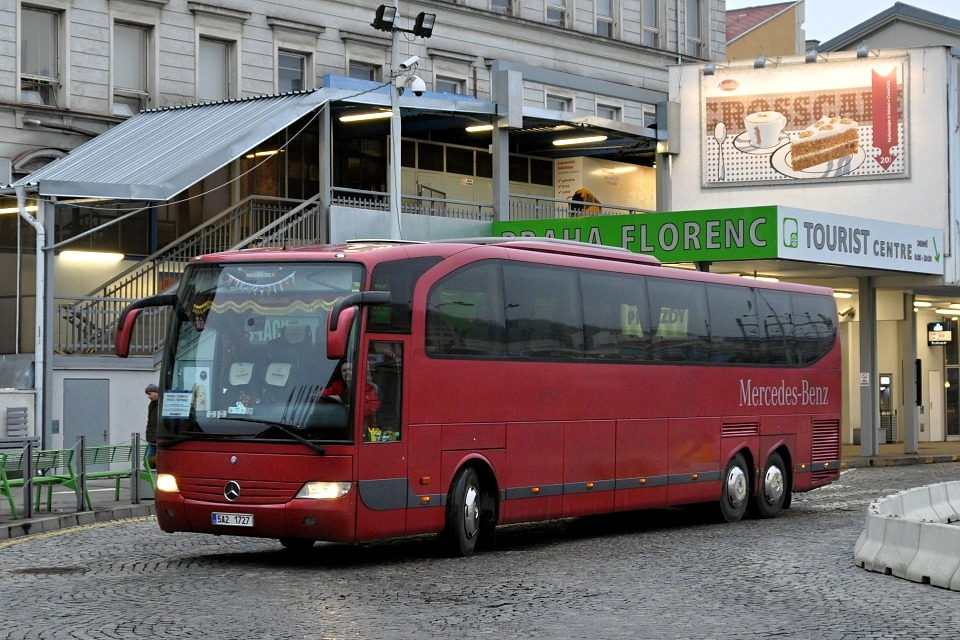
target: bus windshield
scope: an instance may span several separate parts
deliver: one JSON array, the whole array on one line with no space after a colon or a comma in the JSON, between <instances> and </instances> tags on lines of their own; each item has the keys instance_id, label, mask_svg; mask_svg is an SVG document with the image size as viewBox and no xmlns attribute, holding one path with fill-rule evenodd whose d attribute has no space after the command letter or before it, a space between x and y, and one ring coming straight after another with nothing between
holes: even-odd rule
<instances>
[{"instance_id":1,"label":"bus windshield","mask_svg":"<svg viewBox=\"0 0 960 640\"><path fill-rule=\"evenodd\" d=\"M343 361L327 358L325 332L329 312L340 298L359 290L364 269L356 263L257 263L251 264L194 265L187 269L177 295L177 316L168 354L167 386L161 404L160 440L195 438L249 438L351 441L350 396L340 393L331 398L323 391L336 383L344 362L352 362L356 341L352 338Z\"/></svg>"}]
</instances>

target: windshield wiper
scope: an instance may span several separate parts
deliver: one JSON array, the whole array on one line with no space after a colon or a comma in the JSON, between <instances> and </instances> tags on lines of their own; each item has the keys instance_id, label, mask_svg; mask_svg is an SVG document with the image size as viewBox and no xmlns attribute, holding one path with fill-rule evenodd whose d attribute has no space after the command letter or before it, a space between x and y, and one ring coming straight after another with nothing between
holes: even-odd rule
<instances>
[{"instance_id":1,"label":"windshield wiper","mask_svg":"<svg viewBox=\"0 0 960 640\"><path fill-rule=\"evenodd\" d=\"M227 420L245 422L268 425L271 428L275 428L288 435L321 455L326 455L325 448L296 433L293 429L300 429L299 425L288 424L278 421L241 417L227 417L222 419ZM257 433L255 437L259 437L270 430L267 430Z\"/></svg>"}]
</instances>

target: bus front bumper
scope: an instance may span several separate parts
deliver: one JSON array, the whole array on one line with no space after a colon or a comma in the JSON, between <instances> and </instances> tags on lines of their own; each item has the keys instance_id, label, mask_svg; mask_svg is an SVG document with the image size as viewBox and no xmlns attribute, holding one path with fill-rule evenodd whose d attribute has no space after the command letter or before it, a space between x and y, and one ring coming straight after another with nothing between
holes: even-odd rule
<instances>
[{"instance_id":1,"label":"bus front bumper","mask_svg":"<svg viewBox=\"0 0 960 640\"><path fill-rule=\"evenodd\" d=\"M158 492L155 499L156 515L161 530L168 532L188 532L270 538L299 538L335 542L355 542L356 505L353 493L340 498L323 500L307 499L294 499L284 504L227 504L188 499L177 493Z\"/></svg>"}]
</instances>

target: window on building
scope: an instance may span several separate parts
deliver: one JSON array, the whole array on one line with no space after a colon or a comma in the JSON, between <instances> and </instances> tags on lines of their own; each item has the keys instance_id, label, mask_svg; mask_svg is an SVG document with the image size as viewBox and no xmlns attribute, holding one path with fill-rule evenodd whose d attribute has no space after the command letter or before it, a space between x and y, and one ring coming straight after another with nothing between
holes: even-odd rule
<instances>
[{"instance_id":1,"label":"window on building","mask_svg":"<svg viewBox=\"0 0 960 640\"><path fill-rule=\"evenodd\" d=\"M691 56L700 57L704 57L703 16L703 8L704 4L702 0L689 0L686 4L685 26L686 48L686 54Z\"/></svg>"},{"instance_id":2,"label":"window on building","mask_svg":"<svg viewBox=\"0 0 960 640\"><path fill-rule=\"evenodd\" d=\"M660 0L642 0L641 13L641 24L642 28L641 39L641 44L651 47L659 47L660 41L660 13L659 6Z\"/></svg>"},{"instance_id":3,"label":"window on building","mask_svg":"<svg viewBox=\"0 0 960 640\"><path fill-rule=\"evenodd\" d=\"M149 29L141 26L119 23L114 24L113 61L113 80L114 90L112 111L115 116L131 116L146 108L148 99L148 57Z\"/></svg>"},{"instance_id":4,"label":"window on building","mask_svg":"<svg viewBox=\"0 0 960 640\"><path fill-rule=\"evenodd\" d=\"M294 91L303 91L306 87L306 55L283 51L278 51L278 73L277 88L278 92L282 93Z\"/></svg>"},{"instance_id":5,"label":"window on building","mask_svg":"<svg viewBox=\"0 0 960 640\"><path fill-rule=\"evenodd\" d=\"M199 84L197 94L198 99L202 101L212 101L225 100L231 98L230 67L230 57L231 43L224 41L205 38L200 38L199 44L198 77Z\"/></svg>"},{"instance_id":6,"label":"window on building","mask_svg":"<svg viewBox=\"0 0 960 640\"><path fill-rule=\"evenodd\" d=\"M59 62L60 56L60 14L52 11L23 7L21 15L21 60L20 64L21 78L21 102L56 106L58 102L58 90L60 82Z\"/></svg>"},{"instance_id":7,"label":"window on building","mask_svg":"<svg viewBox=\"0 0 960 640\"><path fill-rule=\"evenodd\" d=\"M492 12L507 15L513 15L512 0L491 0L490 6Z\"/></svg>"},{"instance_id":8,"label":"window on building","mask_svg":"<svg viewBox=\"0 0 960 640\"><path fill-rule=\"evenodd\" d=\"M608 105L598 104L596 108L596 115L599 117L617 121L621 120L621 110L617 107Z\"/></svg>"},{"instance_id":9,"label":"window on building","mask_svg":"<svg viewBox=\"0 0 960 640\"><path fill-rule=\"evenodd\" d=\"M613 37L614 33L614 0L596 0L595 6L596 20L596 34L602 36L609 37Z\"/></svg>"},{"instance_id":10,"label":"window on building","mask_svg":"<svg viewBox=\"0 0 960 640\"><path fill-rule=\"evenodd\" d=\"M566 0L548 0L546 7L546 24L561 27L566 27Z\"/></svg>"},{"instance_id":11,"label":"window on building","mask_svg":"<svg viewBox=\"0 0 960 640\"><path fill-rule=\"evenodd\" d=\"M371 64L356 62L351 62L348 71L348 76L351 78L372 81L377 81L378 77L379 67Z\"/></svg>"},{"instance_id":12,"label":"window on building","mask_svg":"<svg viewBox=\"0 0 960 640\"><path fill-rule=\"evenodd\" d=\"M437 76L434 83L434 87L436 91L445 93L464 94L464 86L465 84L463 80L449 77Z\"/></svg>"},{"instance_id":13,"label":"window on building","mask_svg":"<svg viewBox=\"0 0 960 640\"><path fill-rule=\"evenodd\" d=\"M657 123L656 110L656 105L652 104L642 104L642 126L647 127L653 127Z\"/></svg>"},{"instance_id":14,"label":"window on building","mask_svg":"<svg viewBox=\"0 0 960 640\"><path fill-rule=\"evenodd\" d=\"M558 111L571 111L571 102L570 98L555 95L547 94L545 105L547 109Z\"/></svg>"}]
</instances>

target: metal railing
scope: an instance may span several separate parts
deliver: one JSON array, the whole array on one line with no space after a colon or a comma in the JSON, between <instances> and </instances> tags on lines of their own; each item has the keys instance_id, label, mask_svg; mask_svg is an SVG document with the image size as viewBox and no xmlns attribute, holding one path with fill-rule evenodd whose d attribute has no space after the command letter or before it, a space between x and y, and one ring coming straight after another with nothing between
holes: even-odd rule
<instances>
[{"instance_id":1,"label":"metal railing","mask_svg":"<svg viewBox=\"0 0 960 640\"><path fill-rule=\"evenodd\" d=\"M601 203L581 202L574 202L570 200L518 194L510 194L510 221L521 220L562 219L579 217L635 214L649 212L642 209L618 206L605 205Z\"/></svg>"}]
</instances>

